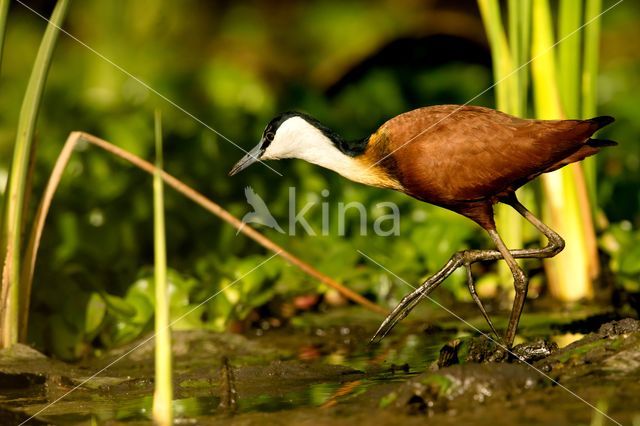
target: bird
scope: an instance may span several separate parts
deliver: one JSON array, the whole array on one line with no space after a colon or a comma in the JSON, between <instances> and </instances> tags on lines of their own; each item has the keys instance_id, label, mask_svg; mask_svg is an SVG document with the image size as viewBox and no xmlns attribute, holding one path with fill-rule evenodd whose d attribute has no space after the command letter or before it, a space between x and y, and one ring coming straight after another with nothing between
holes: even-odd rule
<instances>
[{"instance_id":1,"label":"bird","mask_svg":"<svg viewBox=\"0 0 640 426\"><path fill-rule=\"evenodd\" d=\"M237 229L236 236L240 233L243 227L248 223L254 223L261 224L276 230L281 233L285 233L276 220L270 212L264 201L249 185L244 191L247 202L249 204L253 207L254 211L245 214L242 219L242 226Z\"/></svg>"},{"instance_id":2,"label":"bird","mask_svg":"<svg viewBox=\"0 0 640 426\"><path fill-rule=\"evenodd\" d=\"M229 173L231 177L256 162L293 158L300 159L331 170L350 180L367 185L399 191L418 200L450 210L471 219L487 232L496 249L463 250L454 253L445 265L413 291L405 296L382 323L371 340L377 343L422 300L440 285L456 268L465 267L467 272L467 286L475 303L494 334L508 347L512 347L527 294L528 278L515 259L522 258L550 258L562 251L565 245L564 240L520 203L516 196L517 189L542 174L551 172L595 154L605 147L617 145L614 141L592 138L595 132L614 121L614 117L602 116L589 119L544 120L520 118L487 107L468 105L438 105L419 108L400 114L388 120L369 136L349 142L308 114L293 111L280 114L271 120L264 129L259 144L238 161ZM515 294L506 330L503 336L498 333L477 294L471 272L471 265L477 262L502 259L506 262L512 274ZM508 249L496 228L493 209L497 202L510 206L547 238L548 244L542 248Z\"/></svg>"}]
</instances>

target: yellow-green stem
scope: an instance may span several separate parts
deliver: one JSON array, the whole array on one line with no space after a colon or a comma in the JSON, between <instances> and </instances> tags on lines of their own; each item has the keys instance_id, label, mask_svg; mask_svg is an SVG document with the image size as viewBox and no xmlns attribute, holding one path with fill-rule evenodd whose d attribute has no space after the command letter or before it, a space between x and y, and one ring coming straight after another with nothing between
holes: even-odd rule
<instances>
[{"instance_id":1,"label":"yellow-green stem","mask_svg":"<svg viewBox=\"0 0 640 426\"><path fill-rule=\"evenodd\" d=\"M580 31L575 31L582 25L582 0L561 0L559 6L559 16L558 39L563 41L557 45L558 55L558 67L557 71L558 79L558 87L564 112L567 118L578 118L580 114L580 88L581 66L581 49L582 35Z\"/></svg>"},{"instance_id":2,"label":"yellow-green stem","mask_svg":"<svg viewBox=\"0 0 640 426\"><path fill-rule=\"evenodd\" d=\"M163 183L161 171L163 167L162 148L162 132L160 110L155 111L155 125L156 169L153 180L154 206L154 241L155 263L154 275L156 307L155 318L155 386L153 402L153 420L156 425L171 425L173 421L172 400L173 400L171 336L169 320L170 318L167 282L166 245L163 187Z\"/></svg>"},{"instance_id":3,"label":"yellow-green stem","mask_svg":"<svg viewBox=\"0 0 640 426\"><path fill-rule=\"evenodd\" d=\"M0 65L2 61L2 56L4 44L4 39L6 31L6 21L10 0L0 0Z\"/></svg>"},{"instance_id":4,"label":"yellow-green stem","mask_svg":"<svg viewBox=\"0 0 640 426\"><path fill-rule=\"evenodd\" d=\"M516 77L517 73L509 75L513 70L513 62L506 35L503 28L501 15L500 6L497 0L477 0L491 49L492 57L494 80L496 84L495 90L496 94L496 103L498 108L506 112L513 111L512 101L513 97L509 96L517 91Z\"/></svg>"},{"instance_id":5,"label":"yellow-green stem","mask_svg":"<svg viewBox=\"0 0 640 426\"><path fill-rule=\"evenodd\" d=\"M528 67L523 65L528 61L530 38L531 3L530 0L509 0L508 4L509 12L509 38L508 43L511 49L513 68L517 70L511 78L515 78L515 82L512 90L516 90L510 95L515 98L513 105L513 110L509 113L524 118L527 114Z\"/></svg>"},{"instance_id":6,"label":"yellow-green stem","mask_svg":"<svg viewBox=\"0 0 640 426\"><path fill-rule=\"evenodd\" d=\"M1 66L3 55L4 40L6 32L6 24L8 11L10 0L0 0L0 72L2 68ZM3 221L4 213L6 202L6 198L3 198L3 202L0 209L0 223L4 223ZM4 244L0 238L0 245ZM0 254L2 251L0 248Z\"/></svg>"},{"instance_id":7,"label":"yellow-green stem","mask_svg":"<svg viewBox=\"0 0 640 426\"><path fill-rule=\"evenodd\" d=\"M15 145L5 197L5 210L3 214L2 234L0 240L0 258L3 262L2 277L2 287L0 299L0 347L8 347L18 342L19 324L21 253L21 232L23 220L23 205L25 197L27 175L32 141L43 91L60 27L65 17L69 0L60 0L56 5L40 45L27 87L20 112Z\"/></svg>"},{"instance_id":8,"label":"yellow-green stem","mask_svg":"<svg viewBox=\"0 0 640 426\"><path fill-rule=\"evenodd\" d=\"M593 229L588 229L583 220L576 174L580 165L572 164L558 171L542 175L544 198L543 219L553 229L560 233L568 241L565 250L555 257L545 262L550 292L556 298L563 301L573 301L593 296L590 274L590 256L587 249L588 245L587 238L593 238ZM555 57L553 29L548 0L533 0L533 28L532 55L535 59L532 63L533 84L536 116L541 119L557 119L565 117L559 90Z\"/></svg>"},{"instance_id":9,"label":"yellow-green stem","mask_svg":"<svg viewBox=\"0 0 640 426\"><path fill-rule=\"evenodd\" d=\"M597 80L600 44L600 33L601 25L599 16L602 8L602 0L587 0L585 10L585 23L589 23L584 29L584 42L583 65L581 80L582 80L582 109L581 114L582 118L590 118L597 115ZM583 165L584 173L590 201L592 206L596 206L596 157L591 157L584 160Z\"/></svg>"}]
</instances>

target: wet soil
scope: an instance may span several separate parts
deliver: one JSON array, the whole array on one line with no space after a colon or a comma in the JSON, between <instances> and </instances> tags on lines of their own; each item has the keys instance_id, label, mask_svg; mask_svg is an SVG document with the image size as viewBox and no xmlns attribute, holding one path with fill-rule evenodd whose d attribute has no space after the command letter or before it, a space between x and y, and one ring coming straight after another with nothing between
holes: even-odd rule
<instances>
[{"instance_id":1,"label":"wet soil","mask_svg":"<svg viewBox=\"0 0 640 426\"><path fill-rule=\"evenodd\" d=\"M587 309L571 312L531 313L524 316L518 343L510 352L473 330L461 328L458 321L428 312L419 319L404 323L379 345L367 344L380 319L355 307L328 312L299 317L287 327L271 330L255 330L246 335L186 331L174 332L174 409L178 424L213 424L223 421L230 424L424 424L476 424L480 425L543 424L564 425L587 424L640 424L640 321L621 318L616 313ZM153 340L141 340L100 357L72 364L53 360L24 345L0 352L0 424L19 424L29 419L29 424L149 424L153 387ZM484 329L481 317L469 322Z\"/></svg>"}]
</instances>

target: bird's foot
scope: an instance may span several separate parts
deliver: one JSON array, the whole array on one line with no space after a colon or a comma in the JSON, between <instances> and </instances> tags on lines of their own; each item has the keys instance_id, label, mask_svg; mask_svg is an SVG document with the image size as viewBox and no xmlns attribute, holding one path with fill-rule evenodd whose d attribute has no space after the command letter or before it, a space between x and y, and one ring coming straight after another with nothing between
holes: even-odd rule
<instances>
[{"instance_id":1,"label":"bird's foot","mask_svg":"<svg viewBox=\"0 0 640 426\"><path fill-rule=\"evenodd\" d=\"M377 343L383 339L393 328L396 324L407 316L423 298L427 298L431 292L437 288L442 281L449 276L454 269L448 265L430 278L423 284L412 292L404 297L401 301L386 318L382 323L369 343ZM451 270L445 270L448 266Z\"/></svg>"},{"instance_id":2,"label":"bird's foot","mask_svg":"<svg viewBox=\"0 0 640 426\"><path fill-rule=\"evenodd\" d=\"M370 343L378 343L387 335L396 324L407 316L410 312L419 302L422 296L418 289L403 298L402 300L384 320L370 341Z\"/></svg>"},{"instance_id":3,"label":"bird's foot","mask_svg":"<svg viewBox=\"0 0 640 426\"><path fill-rule=\"evenodd\" d=\"M453 255L449 260L445 266L428 279L419 287L414 289L414 291L404 297L401 301L386 318L370 341L370 343L377 343L385 337L397 323L407 316L423 298L428 298L429 294L434 290L456 269L463 264L463 254L460 252Z\"/></svg>"}]
</instances>

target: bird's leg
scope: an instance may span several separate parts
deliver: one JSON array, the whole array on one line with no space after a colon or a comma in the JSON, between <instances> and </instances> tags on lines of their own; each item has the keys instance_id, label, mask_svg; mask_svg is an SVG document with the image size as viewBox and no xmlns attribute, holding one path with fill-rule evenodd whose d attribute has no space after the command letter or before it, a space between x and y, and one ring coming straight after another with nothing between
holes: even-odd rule
<instances>
[{"instance_id":1,"label":"bird's leg","mask_svg":"<svg viewBox=\"0 0 640 426\"><path fill-rule=\"evenodd\" d=\"M548 238L548 243L545 247L537 249L515 250L511 251L514 257L545 258L553 257L559 253L564 249L565 245L563 238L545 224L522 205L513 194L508 200L504 201L510 205L529 222L544 235ZM527 252L529 256L518 256L519 252Z\"/></svg>"},{"instance_id":2,"label":"bird's leg","mask_svg":"<svg viewBox=\"0 0 640 426\"><path fill-rule=\"evenodd\" d=\"M455 253L444 267L412 292L406 296L402 300L383 322L371 340L373 343L385 337L398 322L406 317L422 298L425 298L456 269L463 265L483 261L490 261L505 258L500 250L468 250ZM564 240L556 233L548 227L524 207L514 196L513 196L503 201L510 205L535 227L548 238L549 242L545 247L541 248L520 249L508 250L504 248L513 258L548 258L554 256L564 249ZM515 328L511 332L515 338ZM491 328L493 329L492 323L488 321ZM483 314L486 319L486 310ZM514 324L517 328L517 319ZM518 314L518 320L520 315L521 310ZM481 312L485 309L481 307Z\"/></svg>"},{"instance_id":3,"label":"bird's leg","mask_svg":"<svg viewBox=\"0 0 640 426\"><path fill-rule=\"evenodd\" d=\"M492 331L498 339L502 339L500 335L496 330L487 312L486 311L482 302L477 294L474 281L472 275L471 264L466 262L465 267L467 271L467 282L470 294L471 294L472 298L480 310L483 316L489 325Z\"/></svg>"},{"instance_id":4,"label":"bird's leg","mask_svg":"<svg viewBox=\"0 0 640 426\"><path fill-rule=\"evenodd\" d=\"M508 348L513 344L519 321L524 305L528 288L528 280L524 272L517 263L512 254L506 246L495 229L489 229L488 232L510 269L513 275L514 281L515 295L507 329L505 336L505 341Z\"/></svg>"},{"instance_id":5,"label":"bird's leg","mask_svg":"<svg viewBox=\"0 0 640 426\"><path fill-rule=\"evenodd\" d=\"M519 250L509 251L504 244L496 230L489 230L489 233L497 247L513 273L515 292L516 292L505 338L508 348L512 345L523 308L528 288L528 280L519 266L515 261L513 257L521 257L518 252L526 252L526 257L547 258L554 256L563 250L565 243L561 237L536 217L521 204L513 194L509 199L505 201L509 204L529 222L548 238L548 243L545 247L538 249Z\"/></svg>"},{"instance_id":6,"label":"bird's leg","mask_svg":"<svg viewBox=\"0 0 640 426\"><path fill-rule=\"evenodd\" d=\"M426 298L434 290L449 276L460 266L467 265L483 260L491 260L501 258L500 252L493 250L466 250L455 253L442 268L412 292L405 296L392 312L388 315L372 338L370 342L376 342L384 338L395 325L409 314L422 298ZM481 301L477 299L485 317L488 318ZM470 288L475 288L471 280ZM493 329L493 324L489 321L489 325Z\"/></svg>"}]
</instances>

